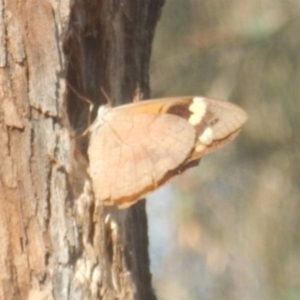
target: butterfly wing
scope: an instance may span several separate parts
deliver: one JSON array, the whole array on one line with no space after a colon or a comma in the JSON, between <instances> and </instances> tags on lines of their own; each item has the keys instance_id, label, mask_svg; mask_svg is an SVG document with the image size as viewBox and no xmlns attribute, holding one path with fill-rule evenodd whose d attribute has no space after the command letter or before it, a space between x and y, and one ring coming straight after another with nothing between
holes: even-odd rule
<instances>
[{"instance_id":1,"label":"butterfly wing","mask_svg":"<svg viewBox=\"0 0 300 300\"><path fill-rule=\"evenodd\" d=\"M202 156L222 146L237 136L247 117L246 113L236 105L227 102L200 97L181 97L179 98L167 98L152 100L121 106L113 109L107 114L98 116L94 124L88 151L90 163L90 173L96 198L108 204L116 204L126 207L140 199L148 192L155 189L187 169L198 164Z\"/></svg>"}]
</instances>

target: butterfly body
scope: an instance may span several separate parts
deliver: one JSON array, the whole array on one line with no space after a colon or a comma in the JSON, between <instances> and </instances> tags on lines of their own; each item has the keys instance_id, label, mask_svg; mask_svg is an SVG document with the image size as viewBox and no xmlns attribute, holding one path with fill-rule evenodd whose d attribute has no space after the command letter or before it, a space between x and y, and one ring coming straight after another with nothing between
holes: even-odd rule
<instances>
[{"instance_id":1,"label":"butterfly body","mask_svg":"<svg viewBox=\"0 0 300 300\"><path fill-rule=\"evenodd\" d=\"M98 115L91 127L91 134L88 152L90 163L90 174L93 184L93 190L97 199L107 205L116 204L122 207L130 206L148 193L189 168L198 164L201 156L218 148L236 136L247 117L244 111L240 108L227 102L198 97L180 97L176 98L166 98L151 100L120 106L116 108L100 108Z\"/></svg>"}]
</instances>

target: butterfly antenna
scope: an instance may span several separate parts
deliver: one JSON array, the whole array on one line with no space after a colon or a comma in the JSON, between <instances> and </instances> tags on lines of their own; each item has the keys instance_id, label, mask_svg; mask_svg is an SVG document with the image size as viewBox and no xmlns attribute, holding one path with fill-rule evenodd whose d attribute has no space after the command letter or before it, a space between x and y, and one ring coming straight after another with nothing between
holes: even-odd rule
<instances>
[{"instance_id":1,"label":"butterfly antenna","mask_svg":"<svg viewBox=\"0 0 300 300\"><path fill-rule=\"evenodd\" d=\"M93 103L88 99L78 94L76 90L69 84L68 85L75 94L81 99L88 103L92 107L93 107ZM111 98L109 98L109 97L105 91L104 88L100 87L102 88L100 89L108 104L111 106L112 102ZM88 125L90 126L82 133L80 135L76 136L75 137L75 138L79 138L86 135L89 132L90 128L93 125ZM90 124L90 116L89 118L89 124ZM90 114L91 112L92 108L91 110L90 108Z\"/></svg>"},{"instance_id":2,"label":"butterfly antenna","mask_svg":"<svg viewBox=\"0 0 300 300\"><path fill-rule=\"evenodd\" d=\"M86 135L86 133L87 135L90 129L91 125L87 128L87 129L82 132L81 134L72 136L72 138L73 138L77 139L82 137Z\"/></svg>"},{"instance_id":3,"label":"butterfly antenna","mask_svg":"<svg viewBox=\"0 0 300 300\"><path fill-rule=\"evenodd\" d=\"M77 97L85 102L89 105L89 110L88 123L90 126L91 122L91 114L93 110L94 106L93 102L87 98L79 94L76 90L71 84L67 82L67 84L68 86ZM85 132L80 135L81 136L83 135L86 134L86 131L83 131Z\"/></svg>"},{"instance_id":4,"label":"butterfly antenna","mask_svg":"<svg viewBox=\"0 0 300 300\"><path fill-rule=\"evenodd\" d=\"M93 106L93 102L87 98L79 94L73 86L69 83L67 83L67 85L72 91L76 96L91 106Z\"/></svg>"},{"instance_id":5,"label":"butterfly antenna","mask_svg":"<svg viewBox=\"0 0 300 300\"><path fill-rule=\"evenodd\" d=\"M106 100L108 105L112 107L113 102L112 100L108 95L103 87L100 88L101 92Z\"/></svg>"}]
</instances>

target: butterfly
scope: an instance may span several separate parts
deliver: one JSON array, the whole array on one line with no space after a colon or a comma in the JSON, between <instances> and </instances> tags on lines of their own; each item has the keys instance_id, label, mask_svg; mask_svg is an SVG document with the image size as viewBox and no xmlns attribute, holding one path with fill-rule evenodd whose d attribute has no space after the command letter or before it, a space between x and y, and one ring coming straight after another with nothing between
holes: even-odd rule
<instances>
[{"instance_id":1,"label":"butterfly","mask_svg":"<svg viewBox=\"0 0 300 300\"><path fill-rule=\"evenodd\" d=\"M97 200L106 205L117 205L121 208L128 207L144 197L147 193L156 189L174 177L193 167L198 165L202 156L215 150L226 144L237 136L242 126L247 121L247 115L243 109L231 103L203 97L186 97L163 98L143 101L112 108L103 105L99 108L97 117L90 128L90 139L88 148L89 166L89 171L92 181L93 191Z\"/></svg>"}]
</instances>

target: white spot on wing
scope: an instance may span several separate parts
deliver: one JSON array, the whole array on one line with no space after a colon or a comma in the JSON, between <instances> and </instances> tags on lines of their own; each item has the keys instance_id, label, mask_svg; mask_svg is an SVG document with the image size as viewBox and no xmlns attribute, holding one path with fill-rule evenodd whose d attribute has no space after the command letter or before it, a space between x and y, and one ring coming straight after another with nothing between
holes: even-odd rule
<instances>
[{"instance_id":1,"label":"white spot on wing","mask_svg":"<svg viewBox=\"0 0 300 300\"><path fill-rule=\"evenodd\" d=\"M202 118L195 114L192 114L189 119L188 121L192 126L193 124L193 126L198 124L200 123Z\"/></svg>"},{"instance_id":2,"label":"white spot on wing","mask_svg":"<svg viewBox=\"0 0 300 300\"><path fill-rule=\"evenodd\" d=\"M193 100L194 103L205 103L204 98L205 97L194 97Z\"/></svg>"},{"instance_id":3,"label":"white spot on wing","mask_svg":"<svg viewBox=\"0 0 300 300\"><path fill-rule=\"evenodd\" d=\"M211 127L207 127L204 131L200 137L199 135L199 140L202 144L209 145L213 142L213 131Z\"/></svg>"},{"instance_id":4,"label":"white spot on wing","mask_svg":"<svg viewBox=\"0 0 300 300\"><path fill-rule=\"evenodd\" d=\"M197 145L197 147L195 149L195 151L200 153L206 151L204 150L208 147L204 146L206 145L201 144Z\"/></svg>"},{"instance_id":5,"label":"white spot on wing","mask_svg":"<svg viewBox=\"0 0 300 300\"><path fill-rule=\"evenodd\" d=\"M196 125L200 123L204 116L206 112L207 106L206 101L205 103L204 98L200 97L194 97L193 100L192 104L189 107L189 111L192 112L192 113L189 119L189 123L192 125Z\"/></svg>"}]
</instances>

